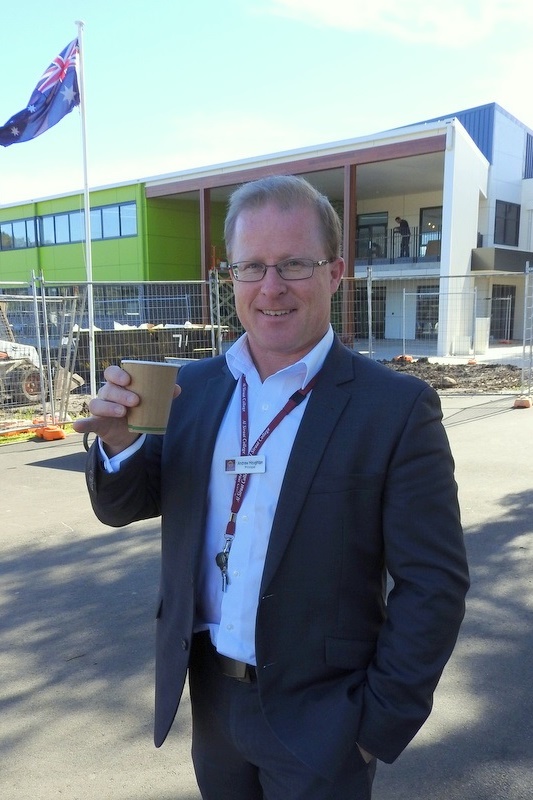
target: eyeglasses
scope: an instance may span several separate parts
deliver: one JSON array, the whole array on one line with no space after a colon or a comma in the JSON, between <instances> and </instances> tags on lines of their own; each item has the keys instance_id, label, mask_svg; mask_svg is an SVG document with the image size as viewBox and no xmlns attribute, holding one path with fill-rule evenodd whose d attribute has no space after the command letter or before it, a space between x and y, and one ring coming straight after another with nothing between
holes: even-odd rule
<instances>
[{"instance_id":1,"label":"eyeglasses","mask_svg":"<svg viewBox=\"0 0 533 800\"><path fill-rule=\"evenodd\" d=\"M311 259L301 258L287 258L275 264L268 265L260 262L248 261L244 261L230 264L229 268L235 280L241 282L253 282L262 280L265 275L268 268L275 268L281 278L288 281L295 280L302 280L312 277L315 266L322 266L336 261L336 258L331 258L315 261Z\"/></svg>"}]
</instances>

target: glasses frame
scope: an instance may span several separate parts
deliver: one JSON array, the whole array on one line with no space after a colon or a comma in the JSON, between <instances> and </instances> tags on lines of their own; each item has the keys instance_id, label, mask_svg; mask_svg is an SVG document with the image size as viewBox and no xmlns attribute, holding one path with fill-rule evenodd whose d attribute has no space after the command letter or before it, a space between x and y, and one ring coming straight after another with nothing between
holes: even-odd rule
<instances>
[{"instance_id":1,"label":"glasses frame","mask_svg":"<svg viewBox=\"0 0 533 800\"><path fill-rule=\"evenodd\" d=\"M298 257L291 257L282 260L275 264L267 264L257 261L246 261L236 262L228 266L235 281L244 283L261 281L265 276L268 268L275 268L279 275L283 280L290 281L306 280L313 276L315 267L319 266L323 266L330 263L334 263L338 257L327 258L316 261L308 258ZM311 273L302 277L288 277L282 274L283 265L292 261L299 261L308 263L311 267ZM239 264L252 264L261 265L263 268L262 274L258 277L249 278L243 279L238 277Z\"/></svg>"}]
</instances>

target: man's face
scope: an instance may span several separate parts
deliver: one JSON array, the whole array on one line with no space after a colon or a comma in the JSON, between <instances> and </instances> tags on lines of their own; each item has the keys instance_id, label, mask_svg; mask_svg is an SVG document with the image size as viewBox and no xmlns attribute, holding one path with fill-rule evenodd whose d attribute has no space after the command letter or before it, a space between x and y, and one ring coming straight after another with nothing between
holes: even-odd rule
<instances>
[{"instance_id":1,"label":"man's face","mask_svg":"<svg viewBox=\"0 0 533 800\"><path fill-rule=\"evenodd\" d=\"M263 379L269 374L295 362L312 349L325 333L329 324L331 297L338 287L344 270L342 258L332 263L315 267L312 277L303 280L287 281L281 278L275 269L269 268L261 281L247 283L234 281L235 304L240 321L247 332L251 353ZM303 207L285 211L270 203L262 208L244 211L237 217L231 252L232 263L251 260L273 265L289 257L303 257L318 261L327 258L326 249L322 241L319 221L314 209Z\"/></svg>"}]
</instances>

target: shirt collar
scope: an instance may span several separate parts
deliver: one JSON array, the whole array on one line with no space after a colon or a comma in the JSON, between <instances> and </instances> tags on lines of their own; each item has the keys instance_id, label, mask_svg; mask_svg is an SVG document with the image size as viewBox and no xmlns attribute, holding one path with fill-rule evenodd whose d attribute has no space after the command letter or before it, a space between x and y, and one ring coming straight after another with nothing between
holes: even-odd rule
<instances>
[{"instance_id":1,"label":"shirt collar","mask_svg":"<svg viewBox=\"0 0 533 800\"><path fill-rule=\"evenodd\" d=\"M329 325L327 332L311 351L296 363L281 370L277 374L284 372L302 372L302 387L319 372L333 343L334 335L331 325ZM234 378L238 380L243 374L247 376L251 373L258 373L249 352L246 332L226 351L226 359L227 365Z\"/></svg>"}]
</instances>

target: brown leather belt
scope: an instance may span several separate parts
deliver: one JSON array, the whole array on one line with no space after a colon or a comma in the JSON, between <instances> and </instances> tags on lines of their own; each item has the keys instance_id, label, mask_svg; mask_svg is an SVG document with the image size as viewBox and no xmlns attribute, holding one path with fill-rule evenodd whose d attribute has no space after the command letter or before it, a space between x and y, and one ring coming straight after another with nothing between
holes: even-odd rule
<instances>
[{"instance_id":1,"label":"brown leather belt","mask_svg":"<svg viewBox=\"0 0 533 800\"><path fill-rule=\"evenodd\" d=\"M254 682L257 678L256 667L252 665L228 657L216 652L216 657L221 670L224 675L243 682Z\"/></svg>"}]
</instances>

